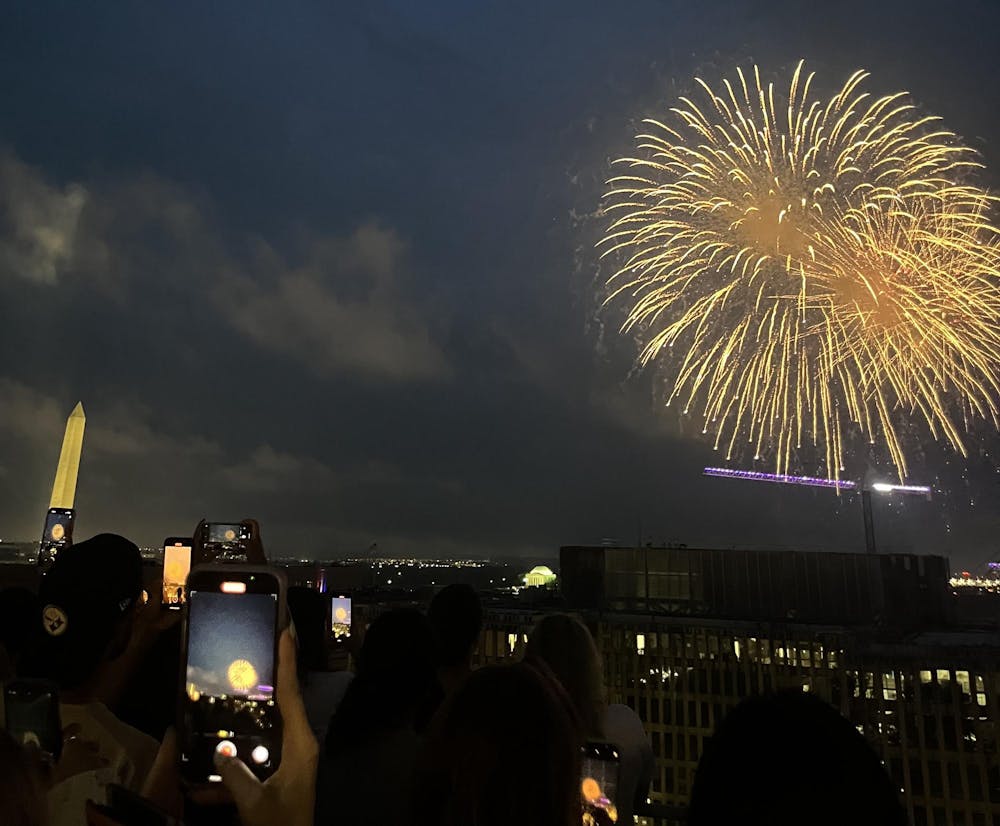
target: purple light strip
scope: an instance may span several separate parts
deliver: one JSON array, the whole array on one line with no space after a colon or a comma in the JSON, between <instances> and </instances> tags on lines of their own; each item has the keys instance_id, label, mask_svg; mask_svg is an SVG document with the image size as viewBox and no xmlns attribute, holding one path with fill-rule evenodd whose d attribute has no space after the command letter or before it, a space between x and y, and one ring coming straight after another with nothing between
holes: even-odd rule
<instances>
[{"instance_id":1,"label":"purple light strip","mask_svg":"<svg viewBox=\"0 0 1000 826\"><path fill-rule=\"evenodd\" d=\"M930 495L932 491L929 486L893 484L887 483L873 483L872 488L875 492L886 493L897 492Z\"/></svg>"},{"instance_id":2,"label":"purple light strip","mask_svg":"<svg viewBox=\"0 0 1000 826\"><path fill-rule=\"evenodd\" d=\"M845 480L836 480L814 477L789 475L713 467L705 467L704 474L710 476L788 484L846 490L852 490L857 488L856 482Z\"/></svg>"}]
</instances>

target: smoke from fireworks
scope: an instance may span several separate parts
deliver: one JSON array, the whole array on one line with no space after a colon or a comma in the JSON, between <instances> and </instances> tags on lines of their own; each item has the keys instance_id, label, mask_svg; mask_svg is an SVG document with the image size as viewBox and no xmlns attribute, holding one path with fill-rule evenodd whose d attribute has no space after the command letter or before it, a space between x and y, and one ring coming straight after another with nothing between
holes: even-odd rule
<instances>
[{"instance_id":1,"label":"smoke from fireworks","mask_svg":"<svg viewBox=\"0 0 1000 826\"><path fill-rule=\"evenodd\" d=\"M673 378L669 400L702 419L730 459L746 445L786 474L802 447L817 447L830 479L844 470L845 439L855 431L886 448L902 479L908 472L903 434L914 421L964 454L967 425L975 416L997 426L1000 391L1000 232L988 220L996 199L969 181L979 165L976 155L930 117L920 117L904 92L875 99L859 88L868 75L857 71L834 97L825 103L811 97L812 73L804 78L800 62L784 99L753 70L751 79L740 70L718 95L699 79L706 103L681 98L669 124L648 119L649 132L639 136L639 157L620 159L630 172L610 180L607 209L611 219L603 254L621 254L624 263L610 280L610 301L627 297L629 305L623 332L639 332L646 342L639 359L644 365L664 356Z\"/></svg>"}]
</instances>

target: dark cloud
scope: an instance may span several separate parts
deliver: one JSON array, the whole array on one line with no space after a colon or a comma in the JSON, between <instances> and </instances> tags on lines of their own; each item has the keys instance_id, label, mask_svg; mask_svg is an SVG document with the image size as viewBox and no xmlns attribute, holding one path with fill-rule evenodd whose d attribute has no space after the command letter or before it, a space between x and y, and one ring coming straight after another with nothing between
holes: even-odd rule
<instances>
[{"instance_id":1,"label":"dark cloud","mask_svg":"<svg viewBox=\"0 0 1000 826\"><path fill-rule=\"evenodd\" d=\"M445 378L449 372L448 361L433 340L421 313L400 296L397 283L403 264L403 244L393 231L366 224L344 239L314 239L302 265L291 269L280 267L269 278L258 266L253 277L232 276L221 281L212 291L223 317L237 330L259 346L297 359L321 376L344 371L387 380L424 380ZM346 281L348 286L365 294L354 298L342 298L335 289Z\"/></svg>"},{"instance_id":2,"label":"dark cloud","mask_svg":"<svg viewBox=\"0 0 1000 826\"><path fill-rule=\"evenodd\" d=\"M80 213L88 198L85 189L75 184L59 187L49 185L39 173L8 152L0 153L0 273L53 285L58 275L71 261Z\"/></svg>"},{"instance_id":3,"label":"dark cloud","mask_svg":"<svg viewBox=\"0 0 1000 826\"><path fill-rule=\"evenodd\" d=\"M609 158L629 151L637 120L690 90L693 74L715 77L754 60L778 73L805 56L831 87L860 65L873 71L872 90L906 89L980 147L988 167L1000 168L995 113L979 99L999 68L992 37L999 13L988 4L966 0L945 15L932 3L845 3L819 11L789 1L529 3L497 7L450 3L418 7L396 2L248 7L237 3L65 7L25 4L0 32L0 69L18 80L3 87L0 168L0 482L0 535L34 536L40 529L65 416L82 397L89 421L78 503L82 534L116 528L149 543L211 518L259 517L271 548L298 555L357 553L375 539L383 550L419 553L544 553L565 542L669 540L722 545L861 548L859 503L817 491L748 486L700 477L701 467L719 460L691 422L661 408L663 376L634 369L635 343L618 335L617 308L601 309L602 283L612 265L594 254ZM967 561L991 552L996 524L991 458L928 456L924 466L960 479L940 501L879 504L878 524L884 546L949 552Z\"/></svg>"}]
</instances>

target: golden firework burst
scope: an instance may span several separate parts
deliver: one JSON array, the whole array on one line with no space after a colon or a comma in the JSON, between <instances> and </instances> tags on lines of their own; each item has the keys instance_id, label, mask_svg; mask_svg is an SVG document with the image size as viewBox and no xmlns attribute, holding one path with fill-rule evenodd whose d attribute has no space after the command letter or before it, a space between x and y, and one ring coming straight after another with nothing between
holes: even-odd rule
<instances>
[{"instance_id":1,"label":"golden firework burst","mask_svg":"<svg viewBox=\"0 0 1000 826\"><path fill-rule=\"evenodd\" d=\"M667 356L673 379L668 402L682 401L685 413L696 412L730 459L748 442L757 458L767 457L785 474L804 443L819 447L829 478L841 478L845 437L852 428L885 445L901 477L908 472L902 430L915 419L964 454L966 423L971 415L997 423L1000 298L1000 232L988 220L997 199L969 181L980 164L975 154L930 116L919 116L905 92L874 99L859 88L868 75L859 71L826 103L812 97L813 73L804 78L800 62L783 97L753 69L751 79L741 70L719 95L699 79L707 104L681 97L669 124L649 119L650 132L639 136L639 156L620 160L631 172L609 180L608 212L612 219L602 253L623 255L623 264L609 280L609 301L627 297L630 302L623 332L643 332L642 364Z\"/></svg>"},{"instance_id":2,"label":"golden firework burst","mask_svg":"<svg viewBox=\"0 0 1000 826\"><path fill-rule=\"evenodd\" d=\"M236 659L227 667L227 679L231 687L238 691L247 691L253 688L257 684L258 678L257 672L251 662L245 659Z\"/></svg>"}]
</instances>

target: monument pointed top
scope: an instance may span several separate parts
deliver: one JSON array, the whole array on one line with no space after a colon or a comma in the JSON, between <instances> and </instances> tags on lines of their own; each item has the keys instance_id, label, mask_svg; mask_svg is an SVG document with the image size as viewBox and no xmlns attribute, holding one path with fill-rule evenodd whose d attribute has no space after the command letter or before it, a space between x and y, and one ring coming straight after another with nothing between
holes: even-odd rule
<instances>
[{"instance_id":1,"label":"monument pointed top","mask_svg":"<svg viewBox=\"0 0 1000 826\"><path fill-rule=\"evenodd\" d=\"M82 402L78 402L68 418L55 478L50 508L73 508L86 421Z\"/></svg>"}]
</instances>

